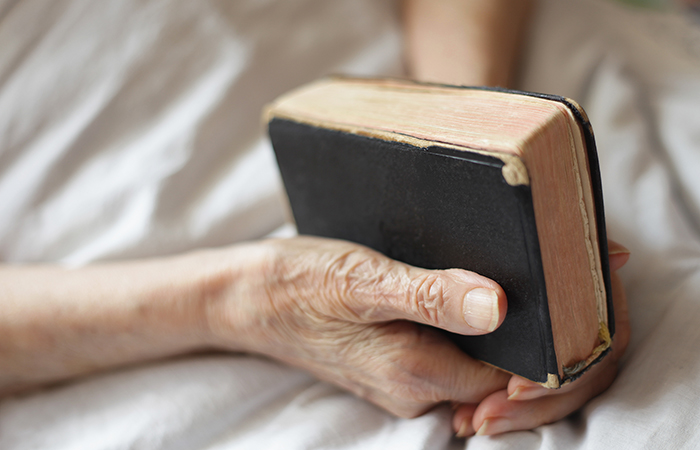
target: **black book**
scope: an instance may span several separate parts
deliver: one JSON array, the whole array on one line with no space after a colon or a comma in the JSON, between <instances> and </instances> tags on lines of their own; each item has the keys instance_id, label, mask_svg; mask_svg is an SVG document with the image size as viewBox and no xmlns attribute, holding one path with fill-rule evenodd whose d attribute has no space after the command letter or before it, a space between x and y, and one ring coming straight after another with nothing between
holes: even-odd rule
<instances>
[{"instance_id":1,"label":"black book","mask_svg":"<svg viewBox=\"0 0 700 450\"><path fill-rule=\"evenodd\" d=\"M575 102L561 97L495 89L457 87L396 80L329 78L307 85L278 99L267 110L269 132L299 233L348 240L363 244L405 263L430 269L467 268L500 283L508 298L508 312L502 325L495 332L481 336L450 335L467 354L553 389L574 379L609 352L614 326L601 186L593 134L584 112Z\"/></svg>"}]
</instances>

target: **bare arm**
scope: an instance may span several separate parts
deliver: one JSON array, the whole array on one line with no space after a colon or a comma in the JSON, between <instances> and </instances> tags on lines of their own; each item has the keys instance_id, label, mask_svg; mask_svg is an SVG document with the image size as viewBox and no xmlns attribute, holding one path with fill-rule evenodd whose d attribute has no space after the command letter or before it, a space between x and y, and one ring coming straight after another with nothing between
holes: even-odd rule
<instances>
[{"instance_id":1,"label":"bare arm","mask_svg":"<svg viewBox=\"0 0 700 450\"><path fill-rule=\"evenodd\" d=\"M624 349L628 330L623 293L615 280L618 337L613 357L596 366L590 375L559 391L550 391L469 358L440 333L418 324L426 324L463 334L484 334L500 324L506 313L505 294L495 282L465 270L429 271L408 266L349 242L301 237L292 239L264 241L158 259L96 265L74 270L51 266L1 267L0 277L0 395L68 379L108 368L206 349L250 352L266 355L304 369L353 392L402 417L415 417L443 400L462 405L454 412L453 427L463 436L481 428L487 434L530 428L562 418L612 383L617 360ZM620 268L628 258L623 248L611 242L611 269Z\"/></svg>"},{"instance_id":2,"label":"bare arm","mask_svg":"<svg viewBox=\"0 0 700 450\"><path fill-rule=\"evenodd\" d=\"M510 87L513 81L519 53L534 0L404 0L403 7L407 65L410 75L420 80L465 85L478 85Z\"/></svg>"},{"instance_id":3,"label":"bare arm","mask_svg":"<svg viewBox=\"0 0 700 450\"><path fill-rule=\"evenodd\" d=\"M67 269L56 266L7 266L0 269L0 360L0 393L19 390L115 366L192 351L205 345L205 327L201 300L209 272L213 272L205 253L165 259L137 262L96 265L78 269Z\"/></svg>"},{"instance_id":4,"label":"bare arm","mask_svg":"<svg viewBox=\"0 0 700 450\"><path fill-rule=\"evenodd\" d=\"M619 323L615 354L594 368L595 373L558 392L548 391L475 361L457 349L445 336L419 324L426 324L464 334L482 334L492 330L505 317L505 295L496 283L465 270L427 271L398 263L352 243L309 238L267 241L161 259L99 265L71 270L53 267L0 267L0 395L113 367L205 349L257 352L305 369L366 398L393 413L405 417L417 416L443 400L459 403L452 424L461 436L479 431L488 434L530 428L562 418L612 383L618 356L624 351L626 323ZM505 85L511 79L519 35L496 13L517 0L448 1L405 0L410 68L419 79L466 84ZM623 252L610 262L613 269L620 268L626 259ZM622 302L617 310L624 311L624 293L615 297ZM525 10L517 9L514 18L521 21ZM471 20L476 28L464 28Z\"/></svg>"},{"instance_id":5,"label":"bare arm","mask_svg":"<svg viewBox=\"0 0 700 450\"><path fill-rule=\"evenodd\" d=\"M506 299L502 289L494 282L465 270L430 271L401 264L357 244L324 239L299 237L291 239L263 241L160 259L96 265L78 269L37 266L0 268L0 393L13 392L117 366L206 349L250 352L265 355L304 369L364 397L399 416L413 417L442 401L477 402L496 391L505 389L509 376L468 357L442 334L417 323L426 324L464 334L483 334L496 328L505 317Z\"/></svg>"}]
</instances>

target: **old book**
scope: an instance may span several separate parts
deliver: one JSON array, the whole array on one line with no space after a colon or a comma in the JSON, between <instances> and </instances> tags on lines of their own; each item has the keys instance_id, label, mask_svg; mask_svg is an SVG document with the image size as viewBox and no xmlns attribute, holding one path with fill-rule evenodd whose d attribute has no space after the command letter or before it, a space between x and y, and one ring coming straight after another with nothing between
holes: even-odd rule
<instances>
[{"instance_id":1,"label":"old book","mask_svg":"<svg viewBox=\"0 0 700 450\"><path fill-rule=\"evenodd\" d=\"M508 297L508 311L504 322L495 332L482 336L451 336L465 352L490 364L553 388L576 378L609 351L614 327L600 176L592 132L584 111L573 101L560 97L496 89L458 87L388 79L356 79L336 77L318 81L289 93L271 104L266 113L269 131L299 233L345 239L369 246L395 259L424 268L465 268L491 278L502 286Z\"/></svg>"}]
</instances>

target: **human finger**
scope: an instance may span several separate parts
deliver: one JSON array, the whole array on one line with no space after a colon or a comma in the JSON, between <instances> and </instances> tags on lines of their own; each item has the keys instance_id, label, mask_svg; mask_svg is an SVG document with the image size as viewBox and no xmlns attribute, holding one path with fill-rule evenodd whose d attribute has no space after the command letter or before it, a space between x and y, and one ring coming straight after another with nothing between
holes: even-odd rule
<instances>
[{"instance_id":1,"label":"human finger","mask_svg":"<svg viewBox=\"0 0 700 450\"><path fill-rule=\"evenodd\" d=\"M476 404L457 404L453 405L454 413L452 422L453 428L456 432L456 437L460 438L470 436L475 434L475 431L473 427L473 417L478 405Z\"/></svg>"},{"instance_id":2,"label":"human finger","mask_svg":"<svg viewBox=\"0 0 700 450\"><path fill-rule=\"evenodd\" d=\"M544 424L553 422L568 415L585 404L588 400L606 389L614 380L617 369L616 363L611 358L607 358L597 365L582 379L556 390L546 389L528 380L513 376L508 389L494 393L486 398L472 411L469 404L457 409L453 418L453 428L459 437L471 435L476 432L481 435L497 434L510 431L531 429ZM527 388L523 389L521 384L514 394L509 395L510 387L514 379L523 380ZM471 424L466 424L463 420L471 420ZM465 407L470 414L464 412ZM464 417L458 420L459 415Z\"/></svg>"},{"instance_id":3,"label":"human finger","mask_svg":"<svg viewBox=\"0 0 700 450\"><path fill-rule=\"evenodd\" d=\"M599 363L592 367L579 379L573 382L566 384L558 389L547 389L536 383L518 376L513 376L510 380L507 388L508 400L512 402L525 401L548 396L559 396L578 389L582 389L586 384L596 383L603 373L609 370L609 366L616 366L617 359L615 354L607 356Z\"/></svg>"},{"instance_id":4,"label":"human finger","mask_svg":"<svg viewBox=\"0 0 700 450\"><path fill-rule=\"evenodd\" d=\"M613 240L608 240L608 250L610 270L611 272L615 272L624 266L628 261L630 257L630 250Z\"/></svg>"},{"instance_id":5,"label":"human finger","mask_svg":"<svg viewBox=\"0 0 700 450\"><path fill-rule=\"evenodd\" d=\"M617 370L615 365L610 365L607 370L602 373L596 382L582 385L571 391L563 394L542 397L537 399L515 402L509 401L507 391L503 390L495 393L486 398L479 406L488 404L491 415L487 415L479 408L474 412L473 425L477 435L492 435L512 431L533 429L544 424L552 423L565 417L580 408L592 398L604 391L612 382L616 376Z\"/></svg>"},{"instance_id":6,"label":"human finger","mask_svg":"<svg viewBox=\"0 0 700 450\"><path fill-rule=\"evenodd\" d=\"M629 340L629 327L627 305L625 293L618 276L615 271L619 269L629 260L630 252L622 245L609 239L608 243L610 256L611 278L616 321L616 335L613 340L612 353L600 363L594 367L578 381L566 385L557 390L547 389L529 380L515 376L509 382L507 391L509 400L527 400L549 395L555 395L571 391L591 378L607 364L615 363L623 355Z\"/></svg>"},{"instance_id":7,"label":"human finger","mask_svg":"<svg viewBox=\"0 0 700 450\"><path fill-rule=\"evenodd\" d=\"M515 375L510 380L507 387L508 401L519 401L530 400L542 397L560 395L579 389L586 389L586 384L601 383L600 379L607 379L603 373L612 370L608 367L615 364L625 351L629 337L629 328L627 314L627 305L623 289L617 275L613 273L613 296L615 303L616 316L618 335L613 343L612 354L605 358L602 362L591 368L589 372L576 382L570 383L555 390L545 388L534 382ZM620 269L629 259L630 251L619 243L609 240L608 245L610 268L612 272ZM454 429L459 433L460 428L465 429L466 425L460 420L455 419ZM495 416L497 411L489 411L488 401L482 408L485 412ZM563 396L561 402L566 402ZM473 430L472 425L468 428Z\"/></svg>"},{"instance_id":8,"label":"human finger","mask_svg":"<svg viewBox=\"0 0 700 450\"><path fill-rule=\"evenodd\" d=\"M561 419L583 406L587 401L604 391L612 384L617 373L617 362L624 352L629 341L629 325L626 299L621 282L617 274L613 272L612 277L613 297L615 301L616 319L616 334L613 340L612 353L591 369L579 379L557 390L546 389L519 377L513 377L509 383L508 389L491 395L480 403L473 417L473 426L478 434L496 434L508 431L529 429Z\"/></svg>"},{"instance_id":9,"label":"human finger","mask_svg":"<svg viewBox=\"0 0 700 450\"><path fill-rule=\"evenodd\" d=\"M412 290L419 296L421 289L414 288L415 273L437 272L450 275L453 271L436 271L420 270L392 260L359 245L330 239L300 237L291 239L262 241L254 246L257 256L252 286L244 282L236 285L245 301L237 302L225 291L229 301L214 303L228 308L223 312L213 308L211 317L220 321L214 323L216 331L234 329L245 338L235 342L235 348L260 353L301 368L367 399L401 417L413 417L443 401L478 402L495 391L505 389L510 376L467 356L443 333L436 329L445 322L426 319L421 321L435 326L430 327L408 320L395 320L416 317L390 304L404 300ZM438 319L446 314L436 303ZM221 324L221 319L232 320L233 325ZM442 298L450 298L442 289Z\"/></svg>"},{"instance_id":10,"label":"human finger","mask_svg":"<svg viewBox=\"0 0 700 450\"><path fill-rule=\"evenodd\" d=\"M312 371L322 378L338 384L363 397L400 417L416 417L443 401L478 403L492 393L505 388L510 375L473 359L464 353L442 333L437 330L407 321L395 321L371 326L359 338L352 341L352 347L343 349L343 368L352 367L352 372L345 373L325 364L314 367Z\"/></svg>"},{"instance_id":11,"label":"human finger","mask_svg":"<svg viewBox=\"0 0 700 450\"><path fill-rule=\"evenodd\" d=\"M415 267L392 260L379 253L358 245L346 243L334 250L335 254L324 261L323 282L334 304L340 305L342 310L351 314L356 321L368 323L397 320L408 320L440 328L463 335L474 335L488 333L499 327L506 315L507 305L505 292L496 282L475 273L460 269L430 270Z\"/></svg>"}]
</instances>

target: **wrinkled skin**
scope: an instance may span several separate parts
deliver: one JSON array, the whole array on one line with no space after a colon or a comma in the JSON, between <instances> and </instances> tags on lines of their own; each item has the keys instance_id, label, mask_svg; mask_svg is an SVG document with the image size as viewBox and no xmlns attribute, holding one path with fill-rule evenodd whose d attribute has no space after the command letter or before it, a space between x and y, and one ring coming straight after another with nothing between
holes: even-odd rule
<instances>
[{"instance_id":1,"label":"wrinkled skin","mask_svg":"<svg viewBox=\"0 0 700 450\"><path fill-rule=\"evenodd\" d=\"M462 318L462 301L469 288L483 286L498 290L503 317L505 312L505 295L497 284L481 276L464 271L427 271L396 262L366 248L345 242L313 238L297 238L259 244L256 260L249 268L260 275L256 284L247 284L245 296L251 299L245 303L220 301L209 315L221 343L236 341L231 333L246 337L242 349L264 354L310 371L321 378L343 387L401 417L415 417L441 401L478 402L490 393L506 387L509 376L468 357L439 331L407 320L429 324L467 334L482 334L481 330L472 329Z\"/></svg>"},{"instance_id":2,"label":"wrinkled skin","mask_svg":"<svg viewBox=\"0 0 700 450\"><path fill-rule=\"evenodd\" d=\"M309 371L320 378L340 386L401 417L414 417L445 401L456 404L453 426L460 436L470 435L481 428L480 434L493 434L516 429L528 429L563 418L609 386L616 374L616 364L626 345L629 331L623 290L617 277L613 278L617 312L617 331L613 354L575 383L557 390L550 391L524 379L504 373L467 356L441 333L425 324L463 334L482 334L488 331L469 326L467 293L474 288L487 287L497 293L498 326L506 314L506 296L496 283L471 272L460 270L432 271L415 268L389 259L369 249L346 242L316 238L300 237L295 239L264 241L250 246L245 274L233 271L209 302L207 315L215 346L264 354ZM610 259L614 270L627 260L627 252ZM239 277L243 282L231 281Z\"/></svg>"}]
</instances>

